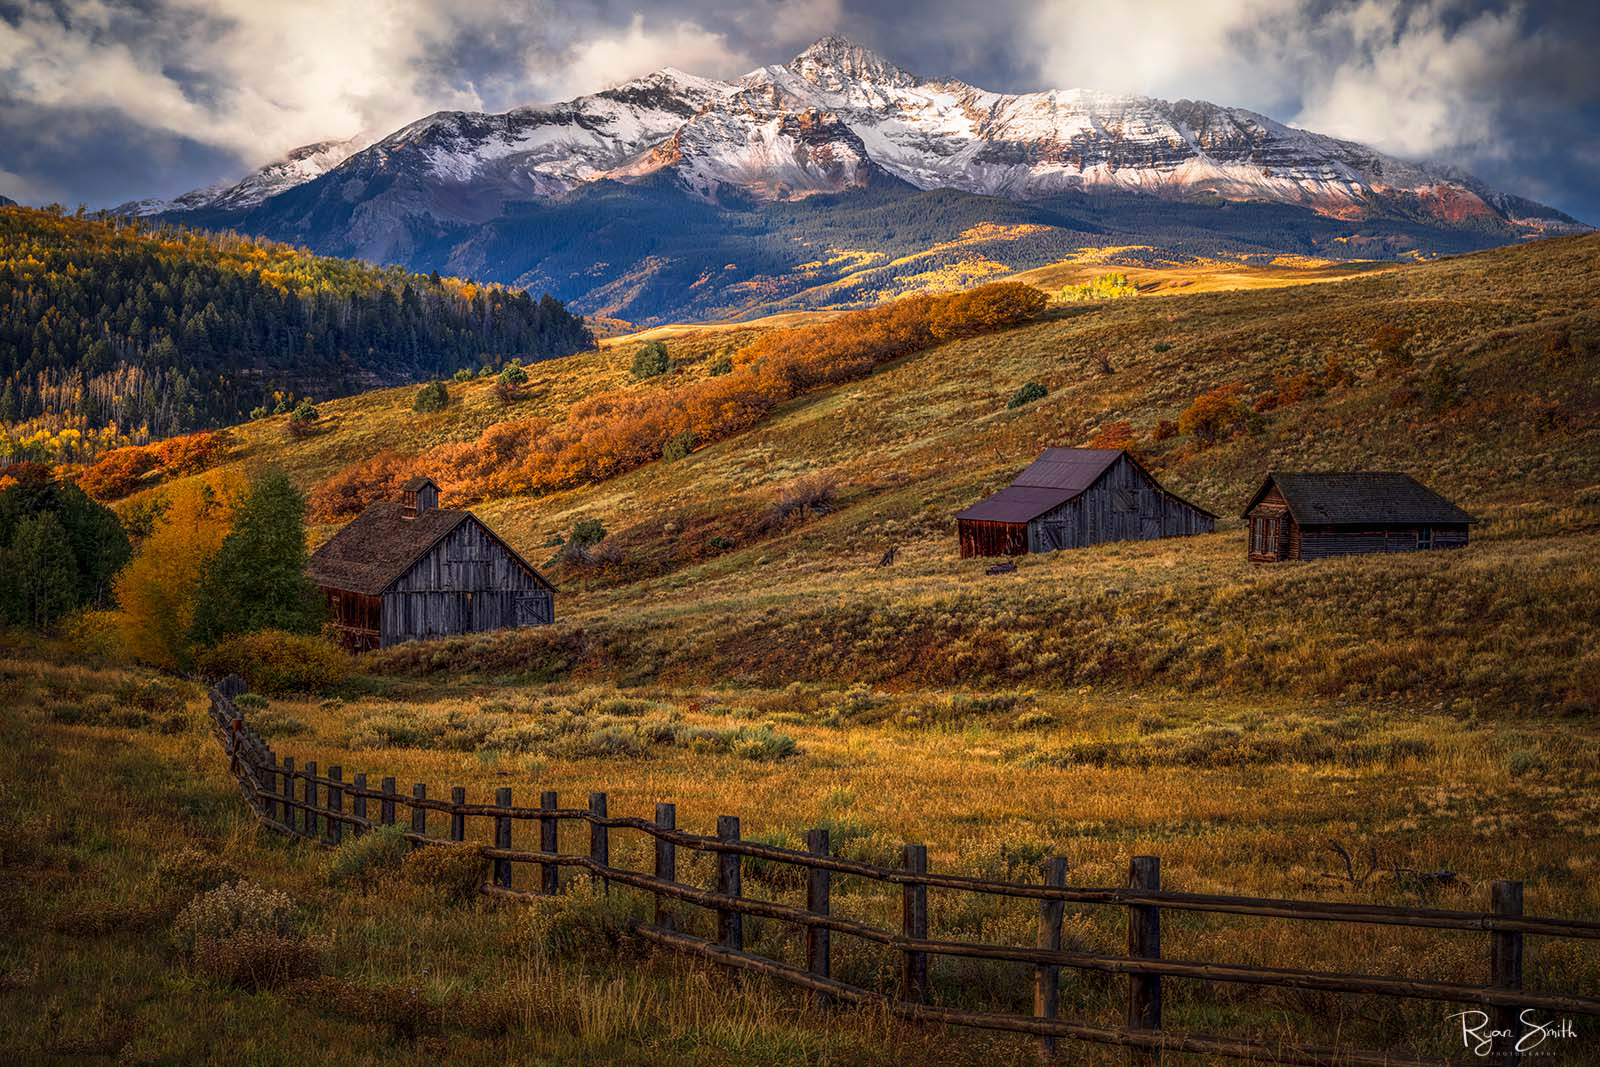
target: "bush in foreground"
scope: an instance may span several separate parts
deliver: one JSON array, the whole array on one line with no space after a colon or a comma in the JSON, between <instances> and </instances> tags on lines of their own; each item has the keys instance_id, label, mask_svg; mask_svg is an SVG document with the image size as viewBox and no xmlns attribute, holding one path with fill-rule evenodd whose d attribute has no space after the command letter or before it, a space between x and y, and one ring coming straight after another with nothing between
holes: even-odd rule
<instances>
[{"instance_id":1,"label":"bush in foreground","mask_svg":"<svg viewBox=\"0 0 1600 1067\"><path fill-rule=\"evenodd\" d=\"M221 677L231 673L239 674L254 692L277 695L293 692L315 692L337 686L348 677L352 665L348 654L322 637L289 633L281 630L263 630L226 639L202 654L199 663L200 671L208 677Z\"/></svg>"},{"instance_id":2,"label":"bush in foreground","mask_svg":"<svg viewBox=\"0 0 1600 1067\"><path fill-rule=\"evenodd\" d=\"M446 899L460 903L468 902L476 898L487 879L488 863L475 844L453 842L432 844L407 852L401 863L402 876L410 883L439 891Z\"/></svg>"},{"instance_id":3,"label":"bush in foreground","mask_svg":"<svg viewBox=\"0 0 1600 1067\"><path fill-rule=\"evenodd\" d=\"M327 881L331 886L352 885L370 887L386 874L398 870L412 850L405 836L405 829L399 825L380 826L369 833L347 838L335 852L327 872Z\"/></svg>"},{"instance_id":4,"label":"bush in foreground","mask_svg":"<svg viewBox=\"0 0 1600 1067\"><path fill-rule=\"evenodd\" d=\"M194 899L179 915L173 925L174 940L195 971L217 981L250 991L274 988L296 978L314 974L320 967L320 953L300 929L295 907L287 895L243 880L221 886Z\"/></svg>"}]
</instances>

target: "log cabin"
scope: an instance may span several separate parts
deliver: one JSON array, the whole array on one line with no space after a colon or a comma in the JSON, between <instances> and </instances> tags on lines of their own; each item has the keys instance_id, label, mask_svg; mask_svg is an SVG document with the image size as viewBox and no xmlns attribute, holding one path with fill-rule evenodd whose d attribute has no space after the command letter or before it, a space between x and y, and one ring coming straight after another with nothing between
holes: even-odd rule
<instances>
[{"instance_id":1,"label":"log cabin","mask_svg":"<svg viewBox=\"0 0 1600 1067\"><path fill-rule=\"evenodd\" d=\"M957 514L961 558L1014 556L1123 540L1152 540L1214 531L1217 516L1163 487L1128 451L1115 449L1048 448L1012 481L1011 485Z\"/></svg>"},{"instance_id":2,"label":"log cabin","mask_svg":"<svg viewBox=\"0 0 1600 1067\"><path fill-rule=\"evenodd\" d=\"M1381 472L1269 473L1242 513L1249 525L1248 558L1254 562L1306 560L1361 553L1419 551L1465 547L1476 519L1451 502L1402 473Z\"/></svg>"},{"instance_id":3,"label":"log cabin","mask_svg":"<svg viewBox=\"0 0 1600 1067\"><path fill-rule=\"evenodd\" d=\"M334 631L344 645L354 651L365 651L412 640L553 622L554 586L470 511L439 508L439 487L430 478L418 477L403 485L401 501L376 501L311 555L306 574L326 597Z\"/></svg>"}]
</instances>

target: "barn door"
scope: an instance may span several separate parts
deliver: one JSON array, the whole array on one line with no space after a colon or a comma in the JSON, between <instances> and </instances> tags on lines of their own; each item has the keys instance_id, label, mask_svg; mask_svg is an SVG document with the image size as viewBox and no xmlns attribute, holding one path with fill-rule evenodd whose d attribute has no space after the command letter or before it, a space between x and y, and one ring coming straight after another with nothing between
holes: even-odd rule
<instances>
[{"instance_id":1,"label":"barn door","mask_svg":"<svg viewBox=\"0 0 1600 1067\"><path fill-rule=\"evenodd\" d=\"M1042 525L1044 548L1047 552L1066 548L1065 523L1061 521L1046 521Z\"/></svg>"},{"instance_id":2,"label":"barn door","mask_svg":"<svg viewBox=\"0 0 1600 1067\"><path fill-rule=\"evenodd\" d=\"M538 625L551 622L550 598L546 592L519 595L516 599L516 626Z\"/></svg>"}]
</instances>

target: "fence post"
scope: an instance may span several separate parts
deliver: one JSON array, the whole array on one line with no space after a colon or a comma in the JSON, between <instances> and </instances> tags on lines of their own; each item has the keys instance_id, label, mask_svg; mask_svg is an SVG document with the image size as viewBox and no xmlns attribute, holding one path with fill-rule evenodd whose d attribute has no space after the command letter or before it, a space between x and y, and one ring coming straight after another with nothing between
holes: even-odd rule
<instances>
[{"instance_id":1,"label":"fence post","mask_svg":"<svg viewBox=\"0 0 1600 1067\"><path fill-rule=\"evenodd\" d=\"M677 882L675 843L656 837L655 842L655 878L669 882ZM664 929L672 930L674 923L671 898L656 893L655 900L655 925ZM675 803L657 803L655 807L654 823L659 829L676 830Z\"/></svg>"},{"instance_id":2,"label":"fence post","mask_svg":"<svg viewBox=\"0 0 1600 1067\"><path fill-rule=\"evenodd\" d=\"M315 842L319 837L318 818L315 808L318 804L319 791L317 781L317 761L307 761L305 767L306 780L304 797L306 805L304 813L304 826L305 836Z\"/></svg>"},{"instance_id":3,"label":"fence post","mask_svg":"<svg viewBox=\"0 0 1600 1067\"><path fill-rule=\"evenodd\" d=\"M608 827L597 821L590 821L590 860L603 867L609 866L609 842ZM607 795L603 792L592 792L589 799L589 813L599 819L607 818ZM608 889L608 884L603 875L597 871L592 873L592 877L596 884Z\"/></svg>"},{"instance_id":4,"label":"fence post","mask_svg":"<svg viewBox=\"0 0 1600 1067\"><path fill-rule=\"evenodd\" d=\"M510 850L512 846L512 818L508 815L496 815L494 829L495 848ZM499 858L494 861L493 872L495 885L509 889L512 885L512 861L508 858ZM507 809L512 808L512 789L508 787L499 787L496 793L496 806Z\"/></svg>"},{"instance_id":5,"label":"fence post","mask_svg":"<svg viewBox=\"0 0 1600 1067\"><path fill-rule=\"evenodd\" d=\"M742 895L741 878L741 856L737 853L717 852L717 892L725 896L738 897ZM743 950L743 936L742 913L720 907L717 911L718 923L718 941L724 947L735 950ZM736 842L740 840L740 819L735 816L717 816L716 837L720 842Z\"/></svg>"},{"instance_id":6,"label":"fence post","mask_svg":"<svg viewBox=\"0 0 1600 1067\"><path fill-rule=\"evenodd\" d=\"M413 833L419 835L426 835L427 827L427 809L414 803L411 807L411 828ZM413 787L413 799L419 801L426 800L426 787L424 783L415 783ZM420 842L413 842L413 848L423 847Z\"/></svg>"},{"instance_id":7,"label":"fence post","mask_svg":"<svg viewBox=\"0 0 1600 1067\"><path fill-rule=\"evenodd\" d=\"M278 780L278 759L275 751L268 749L266 756L265 779L265 787L269 794L275 794L279 793ZM278 801L273 797L268 797L265 801L265 812L268 819L278 821Z\"/></svg>"},{"instance_id":8,"label":"fence post","mask_svg":"<svg viewBox=\"0 0 1600 1067\"><path fill-rule=\"evenodd\" d=\"M452 787L451 796L452 811L450 817L449 839L458 842L464 841L465 815L458 810L466 801L466 790L462 787Z\"/></svg>"},{"instance_id":9,"label":"fence post","mask_svg":"<svg viewBox=\"0 0 1600 1067\"><path fill-rule=\"evenodd\" d=\"M343 821L336 816L343 813L343 789L337 785L330 785L328 789L328 807L333 814L328 819L327 834L330 842L336 845L343 843ZM342 781L342 766L333 764L328 771L328 777L335 782Z\"/></svg>"},{"instance_id":10,"label":"fence post","mask_svg":"<svg viewBox=\"0 0 1600 1067\"><path fill-rule=\"evenodd\" d=\"M1491 968L1490 985L1498 989L1521 991L1523 984L1523 934L1515 931L1494 931L1491 936ZM1491 1030L1508 1033L1512 1036L1497 1040L1493 1062L1509 1067L1519 1062L1520 1054L1517 1049L1518 1037L1524 1028L1520 1023L1518 1008L1497 1005L1492 1010ZM1498 880L1492 883L1491 910L1496 916L1519 917L1523 914L1523 886L1520 881Z\"/></svg>"},{"instance_id":11,"label":"fence post","mask_svg":"<svg viewBox=\"0 0 1600 1067\"><path fill-rule=\"evenodd\" d=\"M824 978L831 977L831 952L830 929L807 925L805 933L807 968L812 975ZM817 915L826 916L831 912L831 870L808 867L807 892L807 910ZM829 831L825 828L814 828L807 832L807 850L811 855L828 856L830 852ZM817 1007L826 1007L832 999L827 993L818 992L813 996Z\"/></svg>"},{"instance_id":12,"label":"fence post","mask_svg":"<svg viewBox=\"0 0 1600 1067\"><path fill-rule=\"evenodd\" d=\"M363 772L358 772L353 777L353 784L355 791L352 800L352 812L355 817L363 820L367 819L368 813L367 798L364 793L367 789L367 775ZM365 832L366 828L359 823L354 826L354 832L358 835Z\"/></svg>"},{"instance_id":13,"label":"fence post","mask_svg":"<svg viewBox=\"0 0 1600 1067\"><path fill-rule=\"evenodd\" d=\"M1059 968L1053 965L1040 965L1035 968L1034 1013L1036 1018L1054 1021L1057 1017L1059 992L1058 978ZM1061 947L1064 900L1041 899L1039 907L1038 948L1059 952ZM1044 862L1044 883L1050 887L1063 887L1066 881L1067 861L1061 857L1052 857ZM1056 1037L1047 1035L1040 1038L1039 1047L1042 1055L1047 1058L1054 1054L1056 1047Z\"/></svg>"},{"instance_id":14,"label":"fence post","mask_svg":"<svg viewBox=\"0 0 1600 1067\"><path fill-rule=\"evenodd\" d=\"M558 820L552 816L541 816L539 820L540 834L540 851L554 855L559 851ZM541 890L546 895L556 895L559 891L559 866L553 863L542 863L540 872ZM559 807L558 793L554 791L546 791L541 794L539 807L543 810L553 811Z\"/></svg>"},{"instance_id":15,"label":"fence post","mask_svg":"<svg viewBox=\"0 0 1600 1067\"><path fill-rule=\"evenodd\" d=\"M396 804L397 786L395 777L384 777L381 781L381 791L383 795L380 801L380 825L394 825L396 821Z\"/></svg>"},{"instance_id":16,"label":"fence post","mask_svg":"<svg viewBox=\"0 0 1600 1067\"><path fill-rule=\"evenodd\" d=\"M902 936L907 939L924 941L927 937L927 886L922 884L909 882L902 885ZM902 979L902 1000L916 1003L925 1002L927 996L928 964L926 952L906 949L904 953ZM903 867L908 874L918 875L927 873L927 854L925 845L907 844L903 851Z\"/></svg>"},{"instance_id":17,"label":"fence post","mask_svg":"<svg viewBox=\"0 0 1600 1067\"><path fill-rule=\"evenodd\" d=\"M1161 994L1160 975L1130 975L1127 1026L1134 1029L1159 1030L1161 1025ZM1128 927L1128 956L1134 958L1159 959L1161 955L1160 936L1160 911L1157 905L1136 905L1129 906ZM1160 858L1153 856L1135 856L1130 864L1129 887L1136 890L1160 891ZM1135 1051L1135 1060L1154 1063L1159 1055L1153 1050Z\"/></svg>"},{"instance_id":18,"label":"fence post","mask_svg":"<svg viewBox=\"0 0 1600 1067\"><path fill-rule=\"evenodd\" d=\"M283 776L283 784L282 793L285 799L283 815L283 821L292 834L296 832L295 783L295 761L293 757L285 756L282 764Z\"/></svg>"}]
</instances>

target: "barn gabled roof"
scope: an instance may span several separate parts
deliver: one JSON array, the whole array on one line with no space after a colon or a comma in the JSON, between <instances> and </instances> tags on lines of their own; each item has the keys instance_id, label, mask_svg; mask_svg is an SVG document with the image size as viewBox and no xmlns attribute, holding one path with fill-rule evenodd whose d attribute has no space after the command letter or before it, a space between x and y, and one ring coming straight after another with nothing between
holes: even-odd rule
<instances>
[{"instance_id":1,"label":"barn gabled roof","mask_svg":"<svg viewBox=\"0 0 1600 1067\"><path fill-rule=\"evenodd\" d=\"M1214 514L1167 490L1127 450L1052 447L1044 450L1036 460L1015 477L1011 485L957 514L957 519L1014 523L1025 523L1068 502L1090 488L1123 455L1165 494L1212 518Z\"/></svg>"},{"instance_id":2,"label":"barn gabled roof","mask_svg":"<svg viewBox=\"0 0 1600 1067\"><path fill-rule=\"evenodd\" d=\"M316 585L377 597L439 543L466 522L474 522L545 586L553 588L541 574L468 510L430 509L406 518L402 504L389 501L377 501L310 555L306 570L307 577Z\"/></svg>"},{"instance_id":3,"label":"barn gabled roof","mask_svg":"<svg viewBox=\"0 0 1600 1067\"><path fill-rule=\"evenodd\" d=\"M1271 472L1250 500L1244 512L1246 517L1271 487L1277 486L1296 522L1303 526L1373 524L1468 524L1477 522L1471 515L1406 474L1394 472L1329 472L1307 473Z\"/></svg>"}]
</instances>

